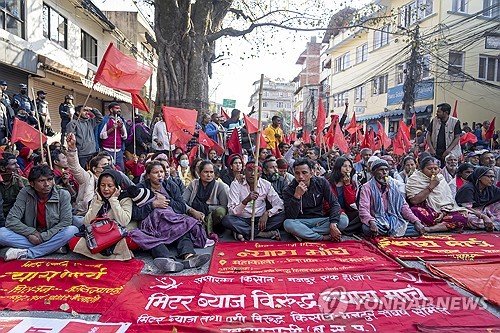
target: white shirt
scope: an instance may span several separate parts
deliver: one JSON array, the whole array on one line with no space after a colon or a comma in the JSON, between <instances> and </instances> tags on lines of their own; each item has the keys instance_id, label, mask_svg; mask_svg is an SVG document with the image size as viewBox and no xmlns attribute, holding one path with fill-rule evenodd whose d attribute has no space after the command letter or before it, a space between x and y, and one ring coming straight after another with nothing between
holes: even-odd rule
<instances>
[{"instance_id":1,"label":"white shirt","mask_svg":"<svg viewBox=\"0 0 500 333\"><path fill-rule=\"evenodd\" d=\"M169 150L171 151L175 149L175 145L170 145L170 142L171 134L167 132L165 123L162 119L162 121L158 121L154 126L152 136L152 148L155 150ZM162 143L162 146L159 146L156 142L156 140Z\"/></svg>"},{"instance_id":2,"label":"white shirt","mask_svg":"<svg viewBox=\"0 0 500 333\"><path fill-rule=\"evenodd\" d=\"M228 206L229 214L245 218L251 218L252 212L253 202L249 202L246 206L241 202L250 194L251 190L249 185L244 179L242 184L235 179L231 184L229 192L229 199ZM269 218L284 210L284 205L282 200L274 189L269 181L259 178L257 188L259 196L255 202L256 207L255 212L255 216L258 217L262 216L266 210L266 197L273 207L269 210Z\"/></svg>"}]
</instances>

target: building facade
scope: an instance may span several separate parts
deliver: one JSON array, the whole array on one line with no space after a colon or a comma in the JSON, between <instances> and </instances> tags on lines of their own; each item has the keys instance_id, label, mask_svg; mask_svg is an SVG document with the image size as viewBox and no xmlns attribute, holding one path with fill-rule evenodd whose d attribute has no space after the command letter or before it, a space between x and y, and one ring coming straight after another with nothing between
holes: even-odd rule
<instances>
[{"instance_id":1,"label":"building facade","mask_svg":"<svg viewBox=\"0 0 500 333\"><path fill-rule=\"evenodd\" d=\"M372 126L376 130L377 120L385 125L386 131L396 131L400 118L408 120L416 111L418 124L427 125L434 114L438 103L449 103L453 108L456 102L459 117L463 123L481 122L495 116L500 99L498 88L500 84L498 48L499 0L474 1L460 0L379 0L374 3L379 9L369 15L383 18L369 28L345 29L330 38L328 53L331 58L330 102L337 114L343 113L345 101L349 101L349 114L355 113L358 121L362 121L365 126ZM405 101L410 101L409 96L414 96L409 112L405 113Z\"/></svg>"},{"instance_id":2,"label":"building facade","mask_svg":"<svg viewBox=\"0 0 500 333\"><path fill-rule=\"evenodd\" d=\"M94 75L109 43L113 43L125 53L129 53L132 43L91 0L67 0L63 1L41 0L22 1L0 2L0 12L9 19L0 22L0 48L6 51L0 53L0 79L8 82L8 94L12 95L18 92L20 83L27 84L31 99L31 91L44 90L47 94L46 100L49 104L49 112L53 128L56 132L60 131L60 117L58 111L59 104L64 102L64 96L70 94L74 96L74 105L83 104L89 94L87 105L103 110L106 104L114 100L123 102L124 115L130 117L130 95L98 84L91 90Z\"/></svg>"},{"instance_id":3,"label":"building facade","mask_svg":"<svg viewBox=\"0 0 500 333\"><path fill-rule=\"evenodd\" d=\"M295 87L294 82L288 82L283 79L272 80L264 77L262 97L262 117L263 127L271 123L272 117L276 115L281 117L283 119L282 124L285 131L290 130L292 112L293 110L293 99ZM253 91L248 106L258 112L259 104L259 96L260 80L253 82Z\"/></svg>"}]
</instances>

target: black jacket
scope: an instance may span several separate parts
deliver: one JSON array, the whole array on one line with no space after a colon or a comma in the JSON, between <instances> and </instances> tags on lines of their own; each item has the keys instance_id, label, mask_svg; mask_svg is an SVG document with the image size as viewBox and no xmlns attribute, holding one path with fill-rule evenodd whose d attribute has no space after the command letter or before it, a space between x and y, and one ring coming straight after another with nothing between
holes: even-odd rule
<instances>
[{"instance_id":1,"label":"black jacket","mask_svg":"<svg viewBox=\"0 0 500 333\"><path fill-rule=\"evenodd\" d=\"M296 199L294 196L295 190L298 185L298 181L294 180L283 190L283 200L285 203L285 211L286 219L292 219L313 218L326 217L324 213L324 201L329 202L330 212L329 218L331 223L338 223L340 215L340 206L337 199L333 193L327 180L323 177L312 176L307 192L303 195L301 199Z\"/></svg>"},{"instance_id":2,"label":"black jacket","mask_svg":"<svg viewBox=\"0 0 500 333\"><path fill-rule=\"evenodd\" d=\"M168 194L167 200L168 198L170 201L170 206L176 213L181 214L186 214L186 205L181 195L180 190L176 184L170 179L165 180L162 185ZM153 206L152 202L151 202L141 207L137 207L135 204L133 205L132 220L141 221L145 219L153 210ZM139 187L151 189L151 185L148 179L146 181L137 185Z\"/></svg>"}]
</instances>

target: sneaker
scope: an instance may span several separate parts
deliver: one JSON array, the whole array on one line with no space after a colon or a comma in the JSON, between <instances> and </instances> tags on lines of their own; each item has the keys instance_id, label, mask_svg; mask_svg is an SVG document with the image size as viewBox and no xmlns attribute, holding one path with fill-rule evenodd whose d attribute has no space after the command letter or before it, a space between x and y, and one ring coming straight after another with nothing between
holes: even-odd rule
<instances>
[{"instance_id":1,"label":"sneaker","mask_svg":"<svg viewBox=\"0 0 500 333\"><path fill-rule=\"evenodd\" d=\"M155 258L153 261L154 265L161 271L164 273L169 273L182 271L184 269L184 265L181 263L174 260L170 258Z\"/></svg>"},{"instance_id":2,"label":"sneaker","mask_svg":"<svg viewBox=\"0 0 500 333\"><path fill-rule=\"evenodd\" d=\"M195 254L190 257L186 259L182 260L182 265L183 263L184 268L188 269L189 268L195 268L203 266L206 262L210 261L211 255L209 254L201 254L199 255Z\"/></svg>"},{"instance_id":3,"label":"sneaker","mask_svg":"<svg viewBox=\"0 0 500 333\"><path fill-rule=\"evenodd\" d=\"M10 248L6 251L5 255L4 260L7 261L23 259L27 258L28 252L28 250L26 249Z\"/></svg>"}]
</instances>

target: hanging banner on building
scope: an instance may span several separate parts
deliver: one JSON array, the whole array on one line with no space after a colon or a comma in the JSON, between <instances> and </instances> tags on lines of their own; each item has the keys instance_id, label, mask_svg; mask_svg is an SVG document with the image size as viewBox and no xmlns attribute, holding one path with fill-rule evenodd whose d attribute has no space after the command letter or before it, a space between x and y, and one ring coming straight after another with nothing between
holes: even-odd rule
<instances>
[{"instance_id":1,"label":"hanging banner on building","mask_svg":"<svg viewBox=\"0 0 500 333\"><path fill-rule=\"evenodd\" d=\"M420 271L408 270L392 271L326 274L295 276L238 275L216 276L168 276L164 277L141 275L133 278L113 306L99 320L103 322L123 321L132 322L130 332L217 332L413 332L417 324L439 325L472 328L476 325L487 325L494 328L500 328L500 320L482 308L482 304L453 290L445 281L431 277Z\"/></svg>"},{"instance_id":2,"label":"hanging banner on building","mask_svg":"<svg viewBox=\"0 0 500 333\"><path fill-rule=\"evenodd\" d=\"M122 333L126 332L131 323L110 323L90 322L81 320L73 319L36 318L24 317L20 317L18 318L0 318L0 333L26 333L30 332L47 333L79 333L88 332L111 333Z\"/></svg>"},{"instance_id":3,"label":"hanging banner on building","mask_svg":"<svg viewBox=\"0 0 500 333\"><path fill-rule=\"evenodd\" d=\"M214 253L208 274L299 274L370 270L388 268L400 269L400 265L383 255L375 248L361 241L346 241L339 243L327 242L323 243L315 242L239 242L217 243L214 249Z\"/></svg>"},{"instance_id":4,"label":"hanging banner on building","mask_svg":"<svg viewBox=\"0 0 500 333\"><path fill-rule=\"evenodd\" d=\"M426 264L427 268L434 274L450 280L477 295L483 297L489 302L498 306L500 306L500 259L483 262L454 262Z\"/></svg>"},{"instance_id":5,"label":"hanging banner on building","mask_svg":"<svg viewBox=\"0 0 500 333\"><path fill-rule=\"evenodd\" d=\"M416 83L415 88L415 101L424 100L430 100L434 98L434 79L429 79ZM403 101L404 92L403 89L403 84L394 87L388 88L387 93L387 105L394 105L401 104Z\"/></svg>"},{"instance_id":6,"label":"hanging banner on building","mask_svg":"<svg viewBox=\"0 0 500 333\"><path fill-rule=\"evenodd\" d=\"M402 259L445 260L474 260L496 258L500 255L500 234L496 233L482 233L480 234L461 234L439 235L427 235L419 237L396 238L386 237L380 237L372 241L384 252L393 257Z\"/></svg>"},{"instance_id":7,"label":"hanging banner on building","mask_svg":"<svg viewBox=\"0 0 500 333\"><path fill-rule=\"evenodd\" d=\"M29 260L5 262L0 263L0 308L15 310L40 310L75 311L79 313L101 313L108 309L123 290L126 283L136 274L140 272L144 264L139 260L131 260L126 262L79 260L74 261L50 260Z\"/></svg>"}]
</instances>

